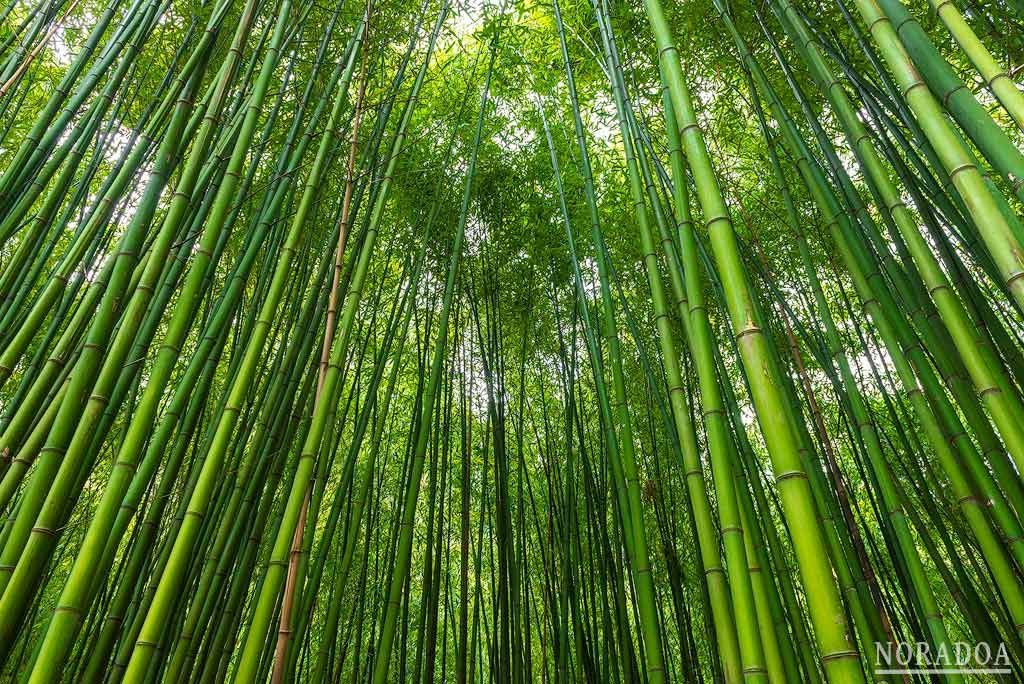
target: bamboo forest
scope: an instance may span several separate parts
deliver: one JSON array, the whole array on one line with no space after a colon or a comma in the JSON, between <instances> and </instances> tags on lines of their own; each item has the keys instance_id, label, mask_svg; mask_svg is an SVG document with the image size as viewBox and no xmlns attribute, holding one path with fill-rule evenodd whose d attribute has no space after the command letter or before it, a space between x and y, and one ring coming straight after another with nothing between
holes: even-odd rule
<instances>
[{"instance_id":1,"label":"bamboo forest","mask_svg":"<svg viewBox=\"0 0 1024 684\"><path fill-rule=\"evenodd\" d=\"M819 684L1024 682L1024 0L0 0L0 683L433 683Z\"/></svg>"}]
</instances>

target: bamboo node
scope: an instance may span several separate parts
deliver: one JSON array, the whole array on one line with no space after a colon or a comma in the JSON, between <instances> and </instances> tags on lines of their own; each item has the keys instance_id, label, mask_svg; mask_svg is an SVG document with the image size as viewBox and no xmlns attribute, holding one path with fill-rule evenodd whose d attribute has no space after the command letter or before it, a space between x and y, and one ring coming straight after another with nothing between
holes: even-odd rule
<instances>
[{"instance_id":1,"label":"bamboo node","mask_svg":"<svg viewBox=\"0 0 1024 684\"><path fill-rule=\"evenodd\" d=\"M899 24L893 26L897 32L899 32L909 23L916 23L911 15L908 14L906 18L902 20Z\"/></svg>"},{"instance_id":2,"label":"bamboo node","mask_svg":"<svg viewBox=\"0 0 1024 684\"><path fill-rule=\"evenodd\" d=\"M904 89L903 94L905 99L909 98L910 93L914 90L922 87L926 88L926 84L921 80L917 79Z\"/></svg>"},{"instance_id":3,"label":"bamboo node","mask_svg":"<svg viewBox=\"0 0 1024 684\"><path fill-rule=\"evenodd\" d=\"M762 332L760 328L756 325L752 325L743 329L736 333L735 337L737 341L745 336Z\"/></svg>"},{"instance_id":4,"label":"bamboo node","mask_svg":"<svg viewBox=\"0 0 1024 684\"><path fill-rule=\"evenodd\" d=\"M994 83L1000 78L1004 78L1010 81L1008 73L1004 72L997 73L990 79L986 83L987 87L992 88ZM945 0L945 2L949 2L951 0Z\"/></svg>"},{"instance_id":5,"label":"bamboo node","mask_svg":"<svg viewBox=\"0 0 1024 684\"><path fill-rule=\"evenodd\" d=\"M873 33L876 25L880 24L884 22L888 22L888 18L882 15L871 21L868 25L868 31Z\"/></svg>"},{"instance_id":6,"label":"bamboo node","mask_svg":"<svg viewBox=\"0 0 1024 684\"><path fill-rule=\"evenodd\" d=\"M835 660L838 660L850 658L857 658L859 657L856 651L850 650L844 650L822 655L820 659L823 663Z\"/></svg>"},{"instance_id":7,"label":"bamboo node","mask_svg":"<svg viewBox=\"0 0 1024 684\"><path fill-rule=\"evenodd\" d=\"M81 616L82 610L76 607L68 605L58 605L54 610L55 613L66 613L74 615Z\"/></svg>"},{"instance_id":8,"label":"bamboo node","mask_svg":"<svg viewBox=\"0 0 1024 684\"><path fill-rule=\"evenodd\" d=\"M976 168L973 162L966 162L961 164L950 171L949 174L950 178L952 179L958 174L963 171Z\"/></svg>"},{"instance_id":9,"label":"bamboo node","mask_svg":"<svg viewBox=\"0 0 1024 684\"><path fill-rule=\"evenodd\" d=\"M776 474L775 479L776 483L779 484L788 479L802 479L807 480L808 478L807 474L802 470L791 470Z\"/></svg>"},{"instance_id":10,"label":"bamboo node","mask_svg":"<svg viewBox=\"0 0 1024 684\"><path fill-rule=\"evenodd\" d=\"M712 225L719 222L724 222L727 224L731 223L728 215L723 214L723 215L716 216L711 218L705 222L705 229L710 231Z\"/></svg>"}]
</instances>

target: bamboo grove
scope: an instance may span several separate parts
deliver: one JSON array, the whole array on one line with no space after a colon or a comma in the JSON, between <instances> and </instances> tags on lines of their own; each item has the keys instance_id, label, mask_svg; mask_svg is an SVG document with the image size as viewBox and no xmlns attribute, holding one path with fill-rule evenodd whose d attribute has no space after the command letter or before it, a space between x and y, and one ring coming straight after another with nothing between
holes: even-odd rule
<instances>
[{"instance_id":1,"label":"bamboo grove","mask_svg":"<svg viewBox=\"0 0 1024 684\"><path fill-rule=\"evenodd\" d=\"M1024 88L1024 2L1012 0L274 0L0 0L0 682L434 682L823 683L1024 681Z\"/></svg>"}]
</instances>

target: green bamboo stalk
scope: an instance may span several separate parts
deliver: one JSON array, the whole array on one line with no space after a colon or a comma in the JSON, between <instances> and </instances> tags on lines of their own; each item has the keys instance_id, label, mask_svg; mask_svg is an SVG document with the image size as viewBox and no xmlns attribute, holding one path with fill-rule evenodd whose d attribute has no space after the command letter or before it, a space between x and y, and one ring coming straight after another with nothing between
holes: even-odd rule
<instances>
[{"instance_id":1,"label":"green bamboo stalk","mask_svg":"<svg viewBox=\"0 0 1024 684\"><path fill-rule=\"evenodd\" d=\"M794 534L794 543L805 590L810 598L809 607L827 677L833 682L863 682L857 654L848 638L840 597L831 575L824 540L815 522L814 504L805 472L799 458L797 437L786 417L786 404L766 362L770 352L763 331L754 324L749 288L740 258L730 220L700 131L667 23L658 0L646 0L645 6L659 49L660 57L681 129L684 148L696 185L726 294L728 307L753 392L759 420L773 463L786 517L801 532Z\"/></svg>"}]
</instances>

